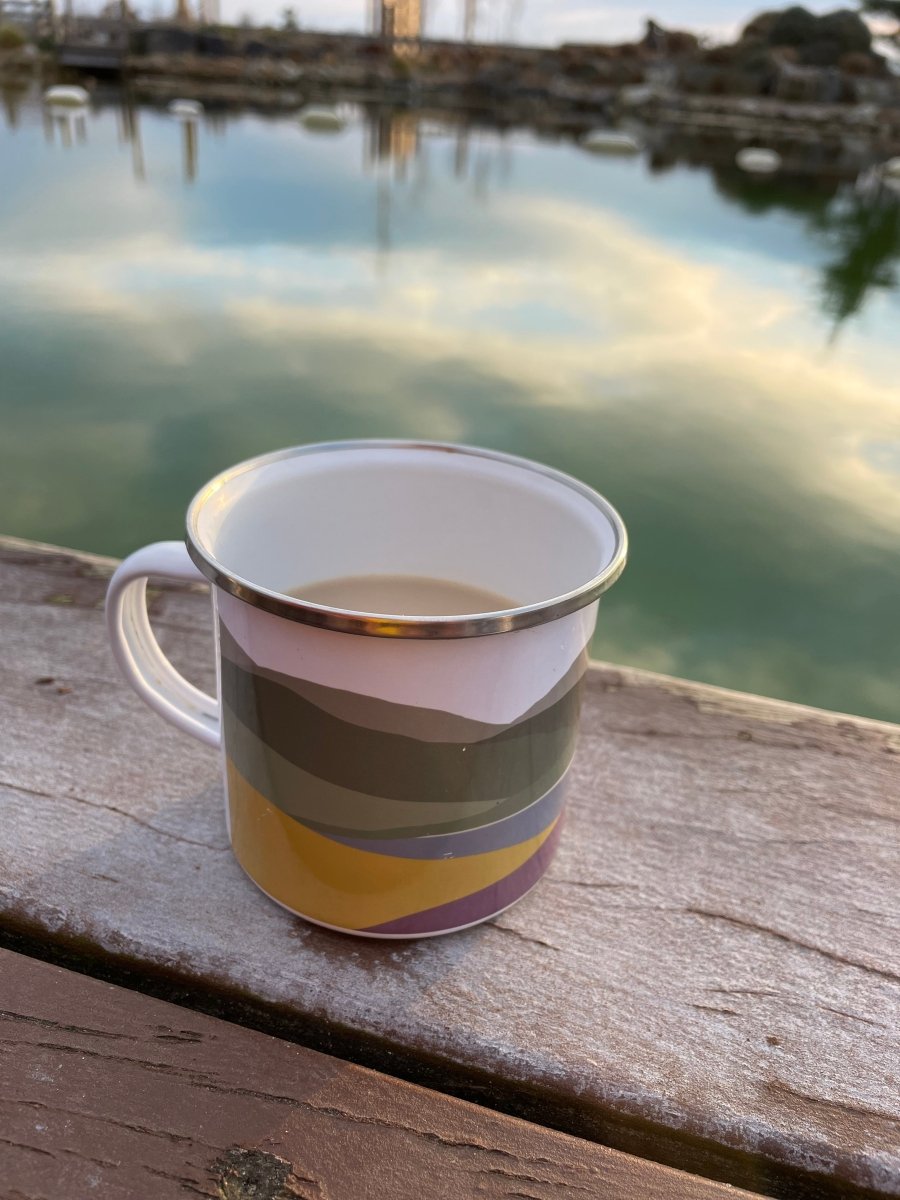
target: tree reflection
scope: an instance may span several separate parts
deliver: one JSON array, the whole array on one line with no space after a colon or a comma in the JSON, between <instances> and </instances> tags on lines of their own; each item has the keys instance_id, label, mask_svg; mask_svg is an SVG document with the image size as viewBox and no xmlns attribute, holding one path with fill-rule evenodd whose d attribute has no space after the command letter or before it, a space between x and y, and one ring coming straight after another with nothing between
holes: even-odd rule
<instances>
[{"instance_id":1,"label":"tree reflection","mask_svg":"<svg viewBox=\"0 0 900 1200\"><path fill-rule=\"evenodd\" d=\"M822 267L819 283L820 303L825 314L833 321L835 335L845 320L860 313L873 292L895 288L900 280L900 196L879 183L860 191L852 186L809 176L762 181L749 178L733 167L714 170L716 191L751 214L760 215L780 208L801 218L808 233L822 244L828 256Z\"/></svg>"},{"instance_id":2,"label":"tree reflection","mask_svg":"<svg viewBox=\"0 0 900 1200\"><path fill-rule=\"evenodd\" d=\"M846 319L860 312L870 291L895 288L898 282L897 265L900 260L900 205L892 193L885 191L869 199L856 196L843 198L839 204L832 206L832 216L824 232L825 239L834 250L834 258L823 267L822 286L823 307L835 324L836 331Z\"/></svg>"},{"instance_id":3,"label":"tree reflection","mask_svg":"<svg viewBox=\"0 0 900 1200\"><path fill-rule=\"evenodd\" d=\"M0 87L0 99L8 128L14 130L19 126L22 103L26 93L26 89L14 83L4 82Z\"/></svg>"}]
</instances>

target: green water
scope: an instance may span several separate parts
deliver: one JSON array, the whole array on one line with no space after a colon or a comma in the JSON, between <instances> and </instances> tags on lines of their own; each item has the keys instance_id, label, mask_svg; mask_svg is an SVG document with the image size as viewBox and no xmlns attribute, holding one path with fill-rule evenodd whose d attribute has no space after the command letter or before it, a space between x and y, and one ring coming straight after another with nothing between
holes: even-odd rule
<instances>
[{"instance_id":1,"label":"green water","mask_svg":"<svg viewBox=\"0 0 900 1200\"><path fill-rule=\"evenodd\" d=\"M338 137L308 134L293 119L237 114L206 119L192 135L162 112L96 104L82 129L48 128L37 103L7 98L7 123L0 133L0 527L8 533L119 555L150 540L180 536L185 505L199 484L229 463L275 447L331 438L384 435L463 440L535 457L579 475L611 497L629 524L634 552L627 573L603 604L594 653L604 658L832 708L900 720L900 398L898 364L900 230L897 204L869 205L835 184L750 180L727 168L675 166L653 172L645 160L592 158L572 144L484 132L461 138L442 122L384 121L376 131L358 115Z\"/></svg>"}]
</instances>

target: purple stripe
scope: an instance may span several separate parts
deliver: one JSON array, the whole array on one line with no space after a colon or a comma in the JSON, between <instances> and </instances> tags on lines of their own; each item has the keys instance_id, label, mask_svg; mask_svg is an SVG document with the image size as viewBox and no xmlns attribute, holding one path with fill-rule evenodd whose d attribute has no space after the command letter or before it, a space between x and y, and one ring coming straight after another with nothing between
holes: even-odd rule
<instances>
[{"instance_id":1,"label":"purple stripe","mask_svg":"<svg viewBox=\"0 0 900 1200\"><path fill-rule=\"evenodd\" d=\"M421 860L456 859L511 847L539 835L553 822L562 810L567 788L567 779L565 775L555 786L527 808L491 824L450 834L428 835L398 839L349 838L317 830L324 836L343 845L375 854Z\"/></svg>"},{"instance_id":2,"label":"purple stripe","mask_svg":"<svg viewBox=\"0 0 900 1200\"><path fill-rule=\"evenodd\" d=\"M466 897L385 923L364 929L359 932L378 934L428 935L454 929L486 919L498 913L523 896L540 878L549 864L557 847L564 819L562 815L545 841L527 861L504 878Z\"/></svg>"}]
</instances>

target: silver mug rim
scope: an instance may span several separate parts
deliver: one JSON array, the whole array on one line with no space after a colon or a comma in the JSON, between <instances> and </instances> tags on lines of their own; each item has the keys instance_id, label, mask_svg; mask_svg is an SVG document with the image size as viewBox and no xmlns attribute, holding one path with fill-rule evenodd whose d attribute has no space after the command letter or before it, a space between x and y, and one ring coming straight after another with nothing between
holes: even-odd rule
<instances>
[{"instance_id":1,"label":"silver mug rim","mask_svg":"<svg viewBox=\"0 0 900 1200\"><path fill-rule=\"evenodd\" d=\"M570 475L526 458L488 449L452 443L398 439L355 439L307 444L255 456L221 472L201 488L193 498L187 512L186 546L193 563L212 584L257 609L289 620L332 631L357 635L409 639L457 639L498 634L532 627L567 616L594 602L620 577L627 560L627 533L621 516L601 494ZM201 512L212 495L236 477L289 458L328 452L373 449L422 450L488 459L533 472L560 483L587 499L611 524L615 538L615 550L608 564L595 576L576 589L533 604L493 612L461 615L420 617L405 615L373 614L313 604L253 583L227 568L201 545L198 527Z\"/></svg>"}]
</instances>

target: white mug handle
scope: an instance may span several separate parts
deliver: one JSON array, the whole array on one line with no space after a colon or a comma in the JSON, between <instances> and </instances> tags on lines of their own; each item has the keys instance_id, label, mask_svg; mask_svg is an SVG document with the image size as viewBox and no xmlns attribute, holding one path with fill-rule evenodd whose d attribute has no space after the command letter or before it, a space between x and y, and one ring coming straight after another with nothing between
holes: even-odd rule
<instances>
[{"instance_id":1,"label":"white mug handle","mask_svg":"<svg viewBox=\"0 0 900 1200\"><path fill-rule=\"evenodd\" d=\"M123 561L112 576L106 596L106 617L113 654L127 681L148 705L180 729L215 747L220 746L220 709L217 701L194 686L177 671L163 653L150 626L146 600L147 580L150 575L188 582L206 581L191 560L183 543L171 541L155 543L133 553Z\"/></svg>"}]
</instances>

